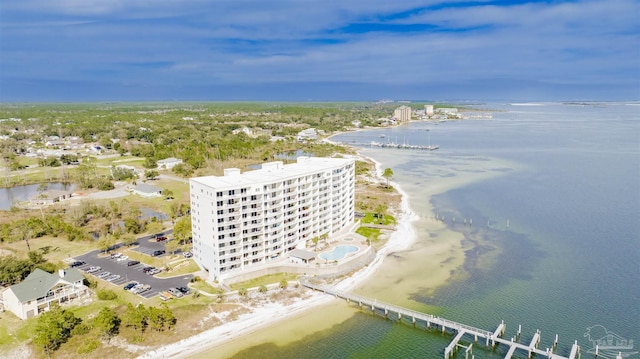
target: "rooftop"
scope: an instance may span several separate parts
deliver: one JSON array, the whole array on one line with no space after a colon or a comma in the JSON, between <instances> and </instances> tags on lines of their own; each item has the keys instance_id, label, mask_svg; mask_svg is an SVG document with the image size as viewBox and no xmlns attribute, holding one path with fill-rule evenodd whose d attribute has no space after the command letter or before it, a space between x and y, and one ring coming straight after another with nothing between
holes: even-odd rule
<instances>
[{"instance_id":1,"label":"rooftop","mask_svg":"<svg viewBox=\"0 0 640 359\"><path fill-rule=\"evenodd\" d=\"M291 178L295 178L310 173L317 172L345 165L349 163L354 163L353 159L315 157L304 157L298 157L297 163L288 164L284 165L282 161L271 162L262 164L262 169L249 171L242 173L236 168L225 169L225 176L209 176L192 178L191 181L196 182L211 187L220 189L229 188L237 188L243 185L250 185L258 183L270 183L279 180L285 180Z\"/></svg>"}]
</instances>

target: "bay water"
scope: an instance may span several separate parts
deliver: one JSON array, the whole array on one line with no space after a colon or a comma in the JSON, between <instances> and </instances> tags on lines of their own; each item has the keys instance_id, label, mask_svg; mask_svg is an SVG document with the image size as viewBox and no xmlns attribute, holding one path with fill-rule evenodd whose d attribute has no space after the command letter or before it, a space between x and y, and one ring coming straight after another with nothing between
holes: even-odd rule
<instances>
[{"instance_id":1,"label":"bay water","mask_svg":"<svg viewBox=\"0 0 640 359\"><path fill-rule=\"evenodd\" d=\"M488 104L483 106L493 112L493 119L449 121L443 123L417 122L389 129L366 130L334 136L333 141L349 143L392 142L416 145L438 144L441 149L428 151L364 147L361 152L394 171L394 179L410 197L410 206L420 219L414 223L418 238L410 250L389 254L376 274L354 292L400 305L431 312L443 317L493 331L502 320L507 324L506 338L515 336L518 325L522 325L522 342L528 343L537 329L542 333L541 348L550 348L557 333L559 337L558 354L567 356L575 339L582 348L582 358L591 358L596 331L637 342L634 348L624 350L624 357L637 358L640 341L640 105L620 103L580 104L543 103L539 104ZM294 331L281 331L289 336L283 345L270 342L252 344L236 353L235 358L440 358L452 335L387 320L341 302L318 309L327 313L314 313L294 319L312 325L331 312L347 313L342 321L316 332L296 335ZM501 346L488 351L479 343L474 346L473 357L504 358L508 348ZM449 245L435 255L432 248L444 244ZM444 275L446 284L431 277ZM465 357L462 349L456 357ZM515 357L527 357L517 351Z\"/></svg>"}]
</instances>

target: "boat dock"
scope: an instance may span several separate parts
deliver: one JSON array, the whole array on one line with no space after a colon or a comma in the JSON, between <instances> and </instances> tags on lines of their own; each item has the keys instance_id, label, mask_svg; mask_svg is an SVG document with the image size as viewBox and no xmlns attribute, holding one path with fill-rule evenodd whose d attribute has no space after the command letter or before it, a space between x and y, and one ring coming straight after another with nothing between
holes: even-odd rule
<instances>
[{"instance_id":1,"label":"boat dock","mask_svg":"<svg viewBox=\"0 0 640 359\"><path fill-rule=\"evenodd\" d=\"M439 145L430 145L426 146L424 145L420 145L400 144L392 142L385 143L373 141L367 143L345 142L342 143L346 145L357 146L363 146L384 148L403 149L424 150L431 151L439 149Z\"/></svg>"},{"instance_id":2,"label":"boat dock","mask_svg":"<svg viewBox=\"0 0 640 359\"><path fill-rule=\"evenodd\" d=\"M375 314L384 315L387 319L393 312L399 321L403 318L410 321L416 327L441 330L443 334L448 330L457 333L444 351L443 359L450 359L454 357L457 350L461 348L465 350L465 359L469 359L469 354L472 354L473 343L478 343L479 339L484 339L486 348L493 348L498 345L504 345L510 347L504 359L510 359L517 350L525 352L530 359L533 354L550 359L578 359L580 355L580 348L576 340L572 346L569 356L567 357L555 353L557 346L558 338L556 334L553 347L545 350L539 349L541 334L538 329L529 344L523 344L518 342L521 332L521 326L519 326L516 337L509 340L502 338L506 329L506 325L503 320L494 331L484 330L443 318L401 307L373 299L355 295L342 291L336 290L330 287L315 285L305 281L299 281L303 286L332 295L337 298L345 299L349 303L356 303L361 308L369 308ZM459 344L464 336L473 338L473 342L467 345Z\"/></svg>"}]
</instances>

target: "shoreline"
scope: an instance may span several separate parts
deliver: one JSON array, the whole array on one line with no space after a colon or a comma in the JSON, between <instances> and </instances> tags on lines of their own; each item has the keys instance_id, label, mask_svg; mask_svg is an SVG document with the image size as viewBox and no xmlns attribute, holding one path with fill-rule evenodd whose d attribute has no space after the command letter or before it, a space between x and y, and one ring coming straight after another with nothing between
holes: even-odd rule
<instances>
[{"instance_id":1,"label":"shoreline","mask_svg":"<svg viewBox=\"0 0 640 359\"><path fill-rule=\"evenodd\" d=\"M328 303L336 299L323 293L312 292L309 297L296 300L294 304L287 305L276 303L254 308L252 312L241 315L238 319L207 330L198 334L150 351L137 357L142 359L162 357L163 358L186 358L207 351L255 332L269 327ZM379 269L389 252L406 250L418 239L413 223L420 218L416 213L411 210L409 203L410 198L397 182L391 181L389 182L401 195L400 211L396 228L382 248L376 252L374 260L368 265L360 269L355 273L337 283L335 287L341 290L351 290L362 284ZM357 156L368 159L375 164L376 178L381 178L382 171L380 163L373 158L363 155L356 151ZM324 140L332 142L328 139Z\"/></svg>"},{"instance_id":2,"label":"shoreline","mask_svg":"<svg viewBox=\"0 0 640 359\"><path fill-rule=\"evenodd\" d=\"M425 219L435 216L434 208L429 204L427 208L422 208L419 214L410 207L411 198L404 188L396 181L389 182L401 196L396 228L390 235L383 247L378 250L373 261L353 274L334 285L338 289L348 291L357 290L366 296L372 289L374 293L375 285L369 285L363 293L363 286L371 276L379 270L386 258L393 261L393 253L417 253L425 258L429 257L433 259L432 275L427 285L421 277L422 284L435 288L446 285L451 275L451 270L456 269L464 263L465 249L462 242L464 237L448 229L445 223L437 222L426 222ZM323 293L309 292L309 296L302 299L296 299L293 304L272 303L252 308L252 312L240 316L237 320L223 324L177 342L156 349L138 357L141 358L153 358L157 357L170 358L205 357L204 353L210 353L214 350L227 350L230 356L246 348L242 343L236 344L242 339L253 333L265 333L268 328L274 328L295 317L305 316L320 322L326 322L326 316L316 318L313 310L324 305L328 305L336 299ZM484 178L487 174L462 178L456 177L433 183L426 189L427 203L432 196ZM347 145L357 153L351 156L366 159L375 165L375 178L382 180L382 162L361 153L361 148ZM421 244L422 248L412 248L419 240L417 231L421 227L441 239L430 239ZM323 140L335 144L331 139L335 134ZM400 299L399 305L407 298Z\"/></svg>"}]
</instances>

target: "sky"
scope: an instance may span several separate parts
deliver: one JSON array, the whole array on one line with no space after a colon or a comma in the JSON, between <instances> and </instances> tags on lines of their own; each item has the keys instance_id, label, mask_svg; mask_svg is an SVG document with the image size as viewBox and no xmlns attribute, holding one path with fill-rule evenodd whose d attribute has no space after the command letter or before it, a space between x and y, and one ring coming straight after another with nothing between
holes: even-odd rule
<instances>
[{"instance_id":1,"label":"sky","mask_svg":"<svg viewBox=\"0 0 640 359\"><path fill-rule=\"evenodd\" d=\"M1 0L0 5L0 102L121 101L243 101L247 100L310 101L441 100L640 100L640 0L511 1L364 0L274 0L262 1L228 0Z\"/></svg>"}]
</instances>

